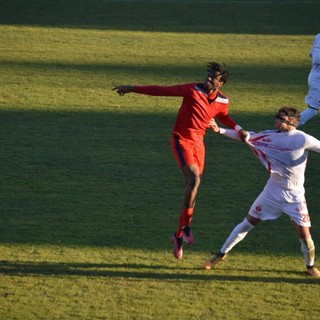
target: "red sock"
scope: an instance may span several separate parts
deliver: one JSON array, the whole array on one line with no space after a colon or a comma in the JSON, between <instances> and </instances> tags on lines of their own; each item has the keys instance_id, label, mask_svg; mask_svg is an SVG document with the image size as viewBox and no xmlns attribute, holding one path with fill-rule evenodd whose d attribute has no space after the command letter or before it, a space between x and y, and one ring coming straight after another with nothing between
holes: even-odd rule
<instances>
[{"instance_id":1,"label":"red sock","mask_svg":"<svg viewBox=\"0 0 320 320\"><path fill-rule=\"evenodd\" d=\"M194 208L185 208L185 206L182 210L182 212L179 219L178 230L177 228L176 235L178 237L182 237L182 228L185 226L189 226L191 222L193 214Z\"/></svg>"}]
</instances>

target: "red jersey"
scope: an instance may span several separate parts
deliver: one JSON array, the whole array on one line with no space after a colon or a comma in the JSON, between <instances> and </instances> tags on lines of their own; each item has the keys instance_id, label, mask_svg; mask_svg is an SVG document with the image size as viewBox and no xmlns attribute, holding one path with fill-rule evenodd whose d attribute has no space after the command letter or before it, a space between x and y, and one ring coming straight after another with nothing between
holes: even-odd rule
<instances>
[{"instance_id":1,"label":"red jersey","mask_svg":"<svg viewBox=\"0 0 320 320\"><path fill-rule=\"evenodd\" d=\"M133 92L138 93L156 96L178 96L183 97L183 101L179 110L173 130L173 136L189 140L196 141L203 140L205 134L210 120L215 117L223 124L228 127L234 129L237 124L228 114L229 101L227 97L223 95L220 91L214 94L208 94L204 89L202 84L198 83L193 83L189 84L185 84L172 86L133 86Z\"/></svg>"}]
</instances>

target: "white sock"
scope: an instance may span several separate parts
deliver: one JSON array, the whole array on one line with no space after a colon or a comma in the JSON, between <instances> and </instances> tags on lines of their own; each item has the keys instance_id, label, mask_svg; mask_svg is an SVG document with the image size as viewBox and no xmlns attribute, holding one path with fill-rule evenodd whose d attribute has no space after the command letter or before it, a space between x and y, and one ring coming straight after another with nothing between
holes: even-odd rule
<instances>
[{"instance_id":1,"label":"white sock","mask_svg":"<svg viewBox=\"0 0 320 320\"><path fill-rule=\"evenodd\" d=\"M254 226L245 218L244 220L235 227L225 242L220 251L222 254L227 253L237 244L244 239L247 234L250 230L254 228Z\"/></svg>"},{"instance_id":2,"label":"white sock","mask_svg":"<svg viewBox=\"0 0 320 320\"><path fill-rule=\"evenodd\" d=\"M300 114L300 121L298 126L300 126L304 124L309 120L317 115L318 111L318 110L311 108L308 107L303 111Z\"/></svg>"},{"instance_id":3,"label":"white sock","mask_svg":"<svg viewBox=\"0 0 320 320\"><path fill-rule=\"evenodd\" d=\"M299 239L301 243L301 250L304 256L305 260L305 264L308 266L312 266L314 265L315 257L315 248L314 243L311 237L308 239Z\"/></svg>"}]
</instances>

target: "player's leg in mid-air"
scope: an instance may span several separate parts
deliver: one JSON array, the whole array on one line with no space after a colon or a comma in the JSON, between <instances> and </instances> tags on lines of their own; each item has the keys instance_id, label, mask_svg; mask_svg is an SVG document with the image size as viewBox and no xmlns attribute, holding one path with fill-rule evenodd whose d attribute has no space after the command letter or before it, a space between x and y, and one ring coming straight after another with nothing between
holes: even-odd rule
<instances>
[{"instance_id":1,"label":"player's leg in mid-air","mask_svg":"<svg viewBox=\"0 0 320 320\"><path fill-rule=\"evenodd\" d=\"M184 141L178 138L173 138L171 144L172 150L176 160L183 173L184 181L184 195L182 208L177 229L172 237L173 247L173 254L177 259L181 259L183 254L182 241L190 245L194 244L194 239L190 224L191 225L197 194L201 179L201 174L203 170L204 162L204 144L197 144Z\"/></svg>"}]
</instances>

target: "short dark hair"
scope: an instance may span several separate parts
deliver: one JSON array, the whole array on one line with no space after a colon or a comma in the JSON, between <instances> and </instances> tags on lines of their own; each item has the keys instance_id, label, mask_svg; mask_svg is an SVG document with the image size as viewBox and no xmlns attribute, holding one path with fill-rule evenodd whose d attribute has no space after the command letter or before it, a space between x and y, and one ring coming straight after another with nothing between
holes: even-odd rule
<instances>
[{"instance_id":1,"label":"short dark hair","mask_svg":"<svg viewBox=\"0 0 320 320\"><path fill-rule=\"evenodd\" d=\"M292 118L296 124L298 124L300 120L301 114L300 116L300 111L293 107L281 107L278 112L278 113L282 113L290 118Z\"/></svg>"},{"instance_id":2,"label":"short dark hair","mask_svg":"<svg viewBox=\"0 0 320 320\"><path fill-rule=\"evenodd\" d=\"M221 75L221 77L220 81L223 81L221 82L226 83L230 76L229 72L225 69L225 64L220 64L216 62L210 62L207 64L208 70L207 68L208 73L216 75L217 74Z\"/></svg>"}]
</instances>

